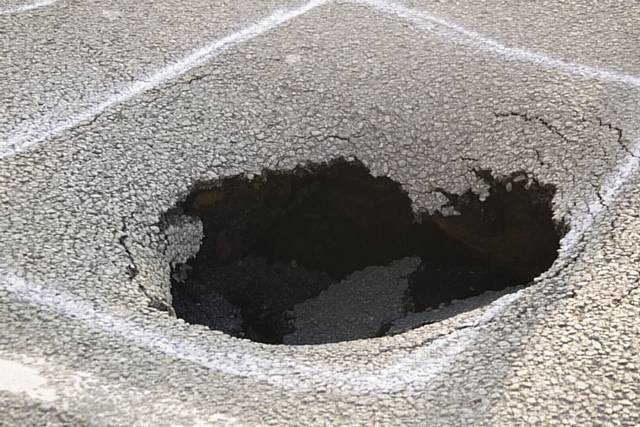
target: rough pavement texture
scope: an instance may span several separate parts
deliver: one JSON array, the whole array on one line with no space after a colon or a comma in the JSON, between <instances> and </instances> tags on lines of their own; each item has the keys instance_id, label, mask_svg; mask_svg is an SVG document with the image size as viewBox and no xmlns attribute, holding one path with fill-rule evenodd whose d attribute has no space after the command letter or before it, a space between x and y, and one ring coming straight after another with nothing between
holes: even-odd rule
<instances>
[{"instance_id":1,"label":"rough pavement texture","mask_svg":"<svg viewBox=\"0 0 640 427\"><path fill-rule=\"evenodd\" d=\"M409 276L417 271L421 261L418 257L412 257L392 262L386 266L373 266L353 273L343 280L330 286L316 297L296 305L288 313L292 319L294 332L283 337L283 344L312 344L338 342L377 336L384 332L381 327L405 315L409 307L408 291L409 287Z\"/></svg>"},{"instance_id":2,"label":"rough pavement texture","mask_svg":"<svg viewBox=\"0 0 640 427\"><path fill-rule=\"evenodd\" d=\"M634 425L640 423L640 297L638 265L640 249L638 153L640 104L639 11L633 2L504 3L412 1L401 8L380 2L315 2L309 10L264 32L229 45L203 63L124 98L116 95L198 47L246 27L281 7L299 7L299 3L265 2L250 7L206 2L74 2L65 0L22 13L0 15L3 48L0 89L0 203L4 209L0 221L0 358L36 371L52 401L1 389L5 425L80 424L105 425L315 425L330 422L340 425L477 425L574 424ZM485 167L498 175L524 170L540 181L558 186L553 213L572 227L556 263L530 287L497 300L469 316L455 317L390 337L315 346L269 346L232 338L201 326L188 325L157 308L158 298L168 298L169 263L193 251L193 238L171 238L160 226L161 214L181 200L196 180L259 172L263 168L291 168L304 161L324 161L340 156L356 156L373 171L401 182L418 210L439 208L445 201L435 189L487 191L471 170ZM38 143L16 154L12 151L25 141ZM187 234L202 232L192 223Z\"/></svg>"},{"instance_id":3,"label":"rough pavement texture","mask_svg":"<svg viewBox=\"0 0 640 427\"><path fill-rule=\"evenodd\" d=\"M449 304L442 303L439 307L428 308L422 311L416 312L409 312L403 317L395 319L391 324L385 335L393 335L408 331L417 327L445 321L454 317L459 316L469 317L477 314L487 305L501 297L516 291L520 288L508 288L501 291L487 291L479 295L459 300L452 300Z\"/></svg>"}]
</instances>

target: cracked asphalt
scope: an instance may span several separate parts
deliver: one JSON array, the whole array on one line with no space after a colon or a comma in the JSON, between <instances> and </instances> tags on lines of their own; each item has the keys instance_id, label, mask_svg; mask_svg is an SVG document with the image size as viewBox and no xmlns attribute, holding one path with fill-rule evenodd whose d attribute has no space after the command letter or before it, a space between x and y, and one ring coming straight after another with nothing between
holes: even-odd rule
<instances>
[{"instance_id":1,"label":"cracked asphalt","mask_svg":"<svg viewBox=\"0 0 640 427\"><path fill-rule=\"evenodd\" d=\"M499 2L381 1L266 1L249 4L218 1L147 2L62 0L50 2L0 2L0 33L4 42L0 64L0 263L0 425L640 425L640 215L640 126L640 10L633 1ZM168 229L161 227L161 215L187 195L194 181L294 167L307 161L322 162L338 157L358 157L373 173L398 180L411 197L415 211L440 209L446 201L438 189L455 193L488 191L473 169L491 169L496 176L523 170L540 182L557 186L553 217L570 225L557 262L532 285L442 320L394 336L314 346L271 346L234 338L175 318L167 312L170 266L196 253L202 225L185 222ZM14 384L6 380L8 368L27 380Z\"/></svg>"}]
</instances>

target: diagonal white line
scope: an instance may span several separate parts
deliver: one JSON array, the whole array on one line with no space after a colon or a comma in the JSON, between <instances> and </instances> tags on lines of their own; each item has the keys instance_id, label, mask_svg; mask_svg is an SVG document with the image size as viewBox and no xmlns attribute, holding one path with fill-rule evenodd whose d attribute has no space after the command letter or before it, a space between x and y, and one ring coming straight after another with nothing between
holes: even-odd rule
<instances>
[{"instance_id":1,"label":"diagonal white line","mask_svg":"<svg viewBox=\"0 0 640 427\"><path fill-rule=\"evenodd\" d=\"M617 200L625 184L637 174L640 168L640 139L637 139L631 144L625 157L608 173L604 177L603 182L598 193L591 196L584 206L584 213L581 217L572 219L571 224L571 228L567 234L562 239L561 250L566 251L579 242L584 234Z\"/></svg>"},{"instance_id":2,"label":"diagonal white line","mask_svg":"<svg viewBox=\"0 0 640 427\"><path fill-rule=\"evenodd\" d=\"M20 299L83 321L92 327L117 335L132 343L227 374L245 377L283 387L304 390L312 390L322 386L335 385L337 389L359 393L408 391L406 388L420 390L449 366L458 354L474 341L480 332L475 328L462 329L428 346L417 348L383 369L349 371L343 368L298 362L293 359L257 356L247 353L233 353L223 349L217 350L151 329L147 329L124 318L111 315L93 304L59 289L29 283L8 272L0 270L0 289L4 289ZM414 11L392 3L378 0L357 0L406 19L440 25L468 39L463 41L513 59L524 60L591 78L640 87L640 80L636 77L558 60L523 49L509 48L475 33L422 12ZM45 138L70 127L169 79L175 77L215 56L229 46L256 36L327 1L318 0L288 12L279 12L251 27L212 44L208 50L195 52L182 61L160 71L148 79L137 82L129 90L115 95L79 117L77 121L60 125L57 132L50 131ZM613 203L624 185L637 171L640 164L640 141L635 141L627 158L614 169L603 185L602 198L605 204ZM520 297L521 293L515 293L496 300L471 326L478 326L487 322ZM575 230L579 236L593 223L593 219L607 210L600 204L593 207L593 218ZM570 239L569 245L574 244L577 236ZM246 367L257 367L254 371Z\"/></svg>"},{"instance_id":3,"label":"diagonal white line","mask_svg":"<svg viewBox=\"0 0 640 427\"><path fill-rule=\"evenodd\" d=\"M12 133L6 141L0 145L0 158L7 157L24 150L36 144L43 142L59 133L75 126L84 121L92 119L111 107L131 99L169 80L174 79L194 68L203 64L235 45L245 42L262 34L290 20L306 13L317 7L327 3L332 0L311 0L298 7L291 9L277 10L267 17L243 29L195 50L178 61L152 72L149 76L133 82L125 89L106 95L89 108L72 116L63 118L54 123L44 122L28 123Z\"/></svg>"},{"instance_id":4,"label":"diagonal white line","mask_svg":"<svg viewBox=\"0 0 640 427\"><path fill-rule=\"evenodd\" d=\"M509 47L496 40L487 37L481 34L422 10L412 9L392 1L382 0L351 0L355 3L363 4L379 11L411 22L419 27L442 37L448 40L501 56L507 59L533 63L541 67L559 70L580 76L613 83L618 83L640 88L640 77L563 60L551 57L544 54L523 48Z\"/></svg>"},{"instance_id":5,"label":"diagonal white line","mask_svg":"<svg viewBox=\"0 0 640 427\"><path fill-rule=\"evenodd\" d=\"M48 6L60 0L36 0L31 3L20 6L16 6L7 8L0 9L0 15L16 14L47 6Z\"/></svg>"},{"instance_id":6,"label":"diagonal white line","mask_svg":"<svg viewBox=\"0 0 640 427\"><path fill-rule=\"evenodd\" d=\"M621 84L640 89L640 77L562 60L551 57L528 49L508 47L498 41L492 39L422 10L412 9L395 2L386 0L351 0L355 3L362 4L389 15L411 22L420 28L435 34L445 39L512 60L531 63L544 68L557 70L583 77L611 83ZM630 146L626 157L613 168L604 179L599 192L601 197L594 195L585 203L585 214L578 218L573 218L570 231L562 240L562 250L566 251L578 242L584 233L591 227L595 220L606 212L606 207L615 202L625 183L637 173L640 167L640 139L636 139Z\"/></svg>"}]
</instances>

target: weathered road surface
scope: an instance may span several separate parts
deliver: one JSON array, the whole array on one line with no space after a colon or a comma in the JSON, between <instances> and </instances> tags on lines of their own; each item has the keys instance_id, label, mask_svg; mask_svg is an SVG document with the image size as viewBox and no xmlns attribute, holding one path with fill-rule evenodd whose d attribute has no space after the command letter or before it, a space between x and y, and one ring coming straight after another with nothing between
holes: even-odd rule
<instances>
[{"instance_id":1,"label":"weathered road surface","mask_svg":"<svg viewBox=\"0 0 640 427\"><path fill-rule=\"evenodd\" d=\"M2 425L526 425L637 425L640 421L640 173L640 9L635 2L573 0L566 2L312 1L214 2L196 1L13 1L0 1L0 204L0 388ZM555 218L571 225L556 263L530 287L474 311L397 336L318 346L268 346L234 338L180 321L148 305L167 295L172 247L157 225L161 214L185 196L194 181L329 160L355 155L376 175L386 175L402 183L418 210L439 208L444 201L436 187L455 193L486 190L472 171L477 167L506 175L519 170L558 187L553 206ZM132 264L139 273L130 280Z\"/></svg>"}]
</instances>

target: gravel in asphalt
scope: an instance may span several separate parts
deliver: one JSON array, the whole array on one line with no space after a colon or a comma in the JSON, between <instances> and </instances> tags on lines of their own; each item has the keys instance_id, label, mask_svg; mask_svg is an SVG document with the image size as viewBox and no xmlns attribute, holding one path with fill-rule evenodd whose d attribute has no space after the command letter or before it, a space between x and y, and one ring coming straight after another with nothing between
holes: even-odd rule
<instances>
[{"instance_id":1,"label":"gravel in asphalt","mask_svg":"<svg viewBox=\"0 0 640 427\"><path fill-rule=\"evenodd\" d=\"M5 41L0 69L0 140L3 156L0 168L0 317L0 366L14 366L39 378L33 394L0 387L4 425L80 424L99 425L407 425L638 424L640 402L638 258L638 175L639 107L637 45L640 18L632 3L598 3L574 0L555 5L417 2L402 3L411 13L389 2L264 2L251 6L191 1L175 4L61 1L20 13L0 15L0 31ZM340 157L356 157L376 176L387 176L401 183L417 212L439 210L447 201L437 188L459 195L470 189L485 198L489 190L473 169L490 169L496 177L523 170L541 183L555 185L554 218L571 226L553 266L528 287L473 310L398 335L324 345L272 346L235 338L199 325L189 325L156 307L169 296L171 266L195 254L194 238L202 232L196 223L182 225L173 235L160 227L163 214L186 197L193 182L245 174L248 178L266 169L289 170L302 163L328 161ZM290 18L240 40L193 68L187 67L113 102L109 99L200 48L269 17L280 7L289 7ZM16 153L15 137L26 138Z\"/></svg>"}]
</instances>

